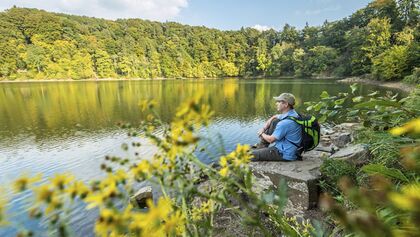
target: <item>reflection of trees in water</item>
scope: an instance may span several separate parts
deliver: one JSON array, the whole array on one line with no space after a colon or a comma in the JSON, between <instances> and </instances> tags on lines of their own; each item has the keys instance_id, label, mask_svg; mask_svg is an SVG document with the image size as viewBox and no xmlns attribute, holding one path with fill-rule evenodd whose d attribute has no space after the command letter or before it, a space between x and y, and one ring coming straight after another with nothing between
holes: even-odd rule
<instances>
[{"instance_id":1,"label":"reflection of trees in water","mask_svg":"<svg viewBox=\"0 0 420 237\"><path fill-rule=\"evenodd\" d=\"M31 128L33 133L44 133L38 135L42 137L52 133L63 133L76 130L95 130L112 126L119 121L124 121L136 124L145 118L138 106L140 100L152 98L158 102L156 108L163 121L170 121L178 105L188 98L199 92L203 92L203 102L211 105L212 109L216 111L216 116L224 118L252 119L258 116L265 116L275 112L272 97L284 92L291 92L296 94L301 105L305 101L318 99L323 89L333 94L339 91L347 91L347 85L337 85L333 83L310 82L303 80L247 80L227 79L225 80L191 80L143 81L93 82L78 82L3 84L0 88L0 129L15 134L21 133L27 128Z\"/></svg>"}]
</instances>

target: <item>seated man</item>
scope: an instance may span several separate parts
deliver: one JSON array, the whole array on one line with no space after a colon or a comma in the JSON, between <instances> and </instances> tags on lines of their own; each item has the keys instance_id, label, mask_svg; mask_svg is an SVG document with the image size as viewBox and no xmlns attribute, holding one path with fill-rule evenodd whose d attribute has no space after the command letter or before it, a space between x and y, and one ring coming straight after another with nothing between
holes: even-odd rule
<instances>
[{"instance_id":1,"label":"seated man","mask_svg":"<svg viewBox=\"0 0 420 237\"><path fill-rule=\"evenodd\" d=\"M277 109L280 114L272 117L267 121L262 129L258 133L258 134L262 141L253 148L258 148L252 151L254 157L251 161L292 161L300 158L301 151L300 146L302 138L301 127L297 123L290 119L287 119L288 116L299 117L298 113L294 109L295 99L294 95L287 93L283 93L279 96L274 98L276 102ZM268 145L273 144L272 147Z\"/></svg>"}]
</instances>

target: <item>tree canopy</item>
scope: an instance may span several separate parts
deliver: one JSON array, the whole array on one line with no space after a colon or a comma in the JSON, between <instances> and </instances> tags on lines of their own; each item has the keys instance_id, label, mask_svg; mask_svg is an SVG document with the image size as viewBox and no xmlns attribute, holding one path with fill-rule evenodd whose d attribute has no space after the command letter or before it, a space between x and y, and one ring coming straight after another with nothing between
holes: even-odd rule
<instances>
[{"instance_id":1,"label":"tree canopy","mask_svg":"<svg viewBox=\"0 0 420 237\"><path fill-rule=\"evenodd\" d=\"M384 80L401 79L410 74L419 66L419 0L376 0L346 18L332 22L326 22L321 26L306 26L301 30L287 24L280 31L270 30L261 32L251 28L243 28L237 31L224 31L202 27L190 26L172 22L163 23L139 19L109 20L46 12L42 10L13 7L0 13L0 79L73 79L96 78L192 78L237 76L241 77L258 76L352 76L371 74L377 79Z\"/></svg>"}]
</instances>

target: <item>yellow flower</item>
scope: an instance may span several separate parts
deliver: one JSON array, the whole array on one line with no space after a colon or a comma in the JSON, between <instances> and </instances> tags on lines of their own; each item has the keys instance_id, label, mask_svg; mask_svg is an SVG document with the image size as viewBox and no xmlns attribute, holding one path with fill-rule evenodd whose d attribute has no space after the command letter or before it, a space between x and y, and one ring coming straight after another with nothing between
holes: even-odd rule
<instances>
[{"instance_id":1,"label":"yellow flower","mask_svg":"<svg viewBox=\"0 0 420 237\"><path fill-rule=\"evenodd\" d=\"M85 200L87 204L88 203L89 203L86 208L87 209L91 209L97 206L102 206L105 201L106 201L106 197L105 197L101 194L96 194L92 193L88 195Z\"/></svg>"},{"instance_id":2,"label":"yellow flower","mask_svg":"<svg viewBox=\"0 0 420 237\"><path fill-rule=\"evenodd\" d=\"M222 177L226 177L228 174L229 168L227 167L223 167L225 168L221 168L219 172L219 173Z\"/></svg>"},{"instance_id":3,"label":"yellow flower","mask_svg":"<svg viewBox=\"0 0 420 237\"><path fill-rule=\"evenodd\" d=\"M35 188L34 191L36 194L36 201L39 202L44 202L49 203L53 200L53 196L55 195L54 191L50 185L46 184L40 186Z\"/></svg>"},{"instance_id":4,"label":"yellow flower","mask_svg":"<svg viewBox=\"0 0 420 237\"><path fill-rule=\"evenodd\" d=\"M397 127L390 130L390 133L395 136L399 136L405 134L410 134L419 135L420 133L420 118L418 118L413 120L412 120L400 127Z\"/></svg>"},{"instance_id":5,"label":"yellow flower","mask_svg":"<svg viewBox=\"0 0 420 237\"><path fill-rule=\"evenodd\" d=\"M178 235L182 235L185 231L185 218L183 214L179 211L176 211L176 212L168 217L164 222L164 229L166 234L170 236L174 234Z\"/></svg>"},{"instance_id":6,"label":"yellow flower","mask_svg":"<svg viewBox=\"0 0 420 237\"><path fill-rule=\"evenodd\" d=\"M148 121L152 121L154 118L155 117L151 114L149 114L148 116L147 114L146 120Z\"/></svg>"},{"instance_id":7,"label":"yellow flower","mask_svg":"<svg viewBox=\"0 0 420 237\"><path fill-rule=\"evenodd\" d=\"M124 170L120 169L115 172L116 181L120 183L122 182L123 183L127 180L128 176L126 172Z\"/></svg>"},{"instance_id":8,"label":"yellow flower","mask_svg":"<svg viewBox=\"0 0 420 237\"><path fill-rule=\"evenodd\" d=\"M213 212L214 208L214 201L210 199L209 201L208 199L208 201L201 204L201 210L202 212L207 214Z\"/></svg>"},{"instance_id":9,"label":"yellow flower","mask_svg":"<svg viewBox=\"0 0 420 237\"><path fill-rule=\"evenodd\" d=\"M202 219L202 214L200 208L198 208L194 207L191 212L191 219L194 221L198 221Z\"/></svg>"},{"instance_id":10,"label":"yellow flower","mask_svg":"<svg viewBox=\"0 0 420 237\"><path fill-rule=\"evenodd\" d=\"M401 193L398 193L394 192L389 194L389 198L394 205L401 209L414 211L415 210L420 210L420 183L416 183L412 184L406 185L401 188Z\"/></svg>"},{"instance_id":11,"label":"yellow flower","mask_svg":"<svg viewBox=\"0 0 420 237\"><path fill-rule=\"evenodd\" d=\"M185 223L185 219L181 212L177 211L174 212L172 205L172 201L168 198L160 198L156 206L150 199L148 202L149 211L145 213L132 213L132 220L129 227L131 231L136 232L140 232L146 236L169 236L175 233L183 232Z\"/></svg>"},{"instance_id":12,"label":"yellow flower","mask_svg":"<svg viewBox=\"0 0 420 237\"><path fill-rule=\"evenodd\" d=\"M90 190L89 189L82 181L75 181L77 182L73 182L66 190L66 191L70 196L71 198L75 198L76 196L80 196L81 198L85 198L88 194Z\"/></svg>"},{"instance_id":13,"label":"yellow flower","mask_svg":"<svg viewBox=\"0 0 420 237\"><path fill-rule=\"evenodd\" d=\"M150 177L151 173L151 165L149 161L147 160L141 160L136 166L131 169L131 171L136 178L143 177L148 178L146 177Z\"/></svg>"},{"instance_id":14,"label":"yellow flower","mask_svg":"<svg viewBox=\"0 0 420 237\"><path fill-rule=\"evenodd\" d=\"M0 227L7 224L6 219L6 207L7 201L5 197L3 195L3 190L0 189Z\"/></svg>"},{"instance_id":15,"label":"yellow flower","mask_svg":"<svg viewBox=\"0 0 420 237\"><path fill-rule=\"evenodd\" d=\"M121 213L117 210L104 208L100 210L99 218L98 219L95 224L95 232L100 236L127 236L124 234L119 232L126 226L127 219L125 213Z\"/></svg>"},{"instance_id":16,"label":"yellow flower","mask_svg":"<svg viewBox=\"0 0 420 237\"><path fill-rule=\"evenodd\" d=\"M48 214L53 211L62 208L63 204L61 200L55 195L53 196L52 196L51 200L48 204L46 209L45 210L45 214Z\"/></svg>"},{"instance_id":17,"label":"yellow flower","mask_svg":"<svg viewBox=\"0 0 420 237\"><path fill-rule=\"evenodd\" d=\"M26 190L30 184L40 181L42 176L43 175L39 174L33 177L29 177L25 175L21 176L21 177L14 181L13 186L15 192L20 192Z\"/></svg>"},{"instance_id":18,"label":"yellow flower","mask_svg":"<svg viewBox=\"0 0 420 237\"><path fill-rule=\"evenodd\" d=\"M151 109L157 105L157 101L152 99L153 100L144 100L140 101L139 105L141 109L143 112L147 110L147 109Z\"/></svg>"},{"instance_id":19,"label":"yellow flower","mask_svg":"<svg viewBox=\"0 0 420 237\"><path fill-rule=\"evenodd\" d=\"M50 178L50 180L54 187L56 187L61 190L62 190L66 187L64 186L68 184L74 179L74 176L69 174L57 174L52 178Z\"/></svg>"}]
</instances>

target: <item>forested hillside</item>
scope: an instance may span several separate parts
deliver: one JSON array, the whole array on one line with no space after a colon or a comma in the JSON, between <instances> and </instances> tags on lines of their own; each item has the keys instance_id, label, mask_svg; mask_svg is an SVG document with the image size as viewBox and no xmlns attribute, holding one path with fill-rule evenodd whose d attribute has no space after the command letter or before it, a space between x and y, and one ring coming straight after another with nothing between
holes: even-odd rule
<instances>
[{"instance_id":1,"label":"forested hillside","mask_svg":"<svg viewBox=\"0 0 420 237\"><path fill-rule=\"evenodd\" d=\"M59 79L108 78L174 78L183 77L192 78L238 76L295 76L299 77L322 76L353 76L369 74L375 79L384 80L400 80L407 76L408 81L418 80L420 61L419 0L377 0L346 18L333 22L326 22L321 26L306 26L301 30L286 24L281 31L270 30L262 32L247 27L237 31L223 31L201 27L194 27L171 22L162 23L139 19L111 20L52 13L40 10L15 7L0 13L0 79Z\"/></svg>"}]
</instances>

